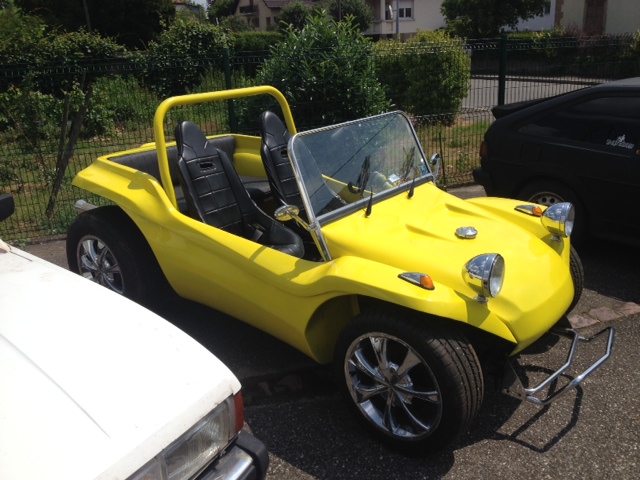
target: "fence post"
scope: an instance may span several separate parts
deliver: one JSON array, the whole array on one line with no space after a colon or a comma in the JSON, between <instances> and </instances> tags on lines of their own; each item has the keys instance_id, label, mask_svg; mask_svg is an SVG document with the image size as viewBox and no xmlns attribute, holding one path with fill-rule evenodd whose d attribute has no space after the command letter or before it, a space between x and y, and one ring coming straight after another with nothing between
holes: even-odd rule
<instances>
[{"instance_id":1,"label":"fence post","mask_svg":"<svg viewBox=\"0 0 640 480\"><path fill-rule=\"evenodd\" d=\"M505 102L506 80L507 62L507 53L508 35L504 31L501 35L500 50L499 74L498 83L498 105L503 105Z\"/></svg>"},{"instance_id":2,"label":"fence post","mask_svg":"<svg viewBox=\"0 0 640 480\"><path fill-rule=\"evenodd\" d=\"M225 48L223 57L224 59L224 63L225 81L226 89L229 90L232 88L231 77L230 52L229 48ZM238 129L237 120L235 116L234 104L232 98L227 101L228 105L228 114L230 131L236 134Z\"/></svg>"}]
</instances>

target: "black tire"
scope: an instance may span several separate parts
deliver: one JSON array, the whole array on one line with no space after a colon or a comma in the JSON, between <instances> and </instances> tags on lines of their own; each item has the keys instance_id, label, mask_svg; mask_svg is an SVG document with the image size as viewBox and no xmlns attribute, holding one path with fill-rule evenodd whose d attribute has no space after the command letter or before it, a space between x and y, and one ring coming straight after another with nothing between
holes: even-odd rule
<instances>
[{"instance_id":1,"label":"black tire","mask_svg":"<svg viewBox=\"0 0 640 480\"><path fill-rule=\"evenodd\" d=\"M411 312L388 310L365 311L346 326L337 343L334 364L340 388L350 407L368 430L389 446L407 453L424 453L437 450L450 444L466 431L480 408L484 394L484 382L481 366L474 349L453 321L445 322L430 318L411 318Z\"/></svg>"},{"instance_id":2,"label":"black tire","mask_svg":"<svg viewBox=\"0 0 640 480\"><path fill-rule=\"evenodd\" d=\"M573 246L571 246L570 255L570 271L574 286L574 296L572 302L569 307L567 313L574 309L581 298L584 286L584 269L580 258L577 252Z\"/></svg>"},{"instance_id":3,"label":"black tire","mask_svg":"<svg viewBox=\"0 0 640 480\"><path fill-rule=\"evenodd\" d=\"M516 197L521 200L548 206L563 202L570 202L574 205L575 211L575 219L573 231L571 238L574 243L582 243L586 238L588 226L588 218L582 203L573 191L560 183L551 180L545 181L540 180L530 183L520 190Z\"/></svg>"},{"instance_id":4,"label":"black tire","mask_svg":"<svg viewBox=\"0 0 640 480\"><path fill-rule=\"evenodd\" d=\"M156 306L157 299L164 298L168 284L146 240L135 224L120 208L112 206L93 209L79 215L70 226L67 234L66 247L67 259L70 270L136 302L148 307Z\"/></svg>"}]
</instances>

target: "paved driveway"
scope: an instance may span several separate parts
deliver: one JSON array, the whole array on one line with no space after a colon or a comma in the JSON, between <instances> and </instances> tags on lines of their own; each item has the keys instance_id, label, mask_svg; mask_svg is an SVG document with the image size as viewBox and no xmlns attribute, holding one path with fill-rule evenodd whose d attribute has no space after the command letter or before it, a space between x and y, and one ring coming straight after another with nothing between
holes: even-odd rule
<instances>
[{"instance_id":1,"label":"paved driveway","mask_svg":"<svg viewBox=\"0 0 640 480\"><path fill-rule=\"evenodd\" d=\"M638 304L638 275L619 247L585 253L584 259L588 277L587 290L576 310L595 324L581 330L585 335L607 324L617 328L614 357L577 389L546 408L525 404L493 391L488 392L483 406L469 434L451 448L430 456L413 458L388 450L367 436L346 410L326 369L317 366L288 346L250 327L205 308L183 302L176 303L164 314L214 351L242 380L246 404L246 422L251 431L267 445L271 456L270 479L439 479L549 478L616 479L636 478L640 451L640 413L636 386L640 383L640 317ZM600 341L585 347L579 358L580 364L593 360L603 351L604 345ZM536 375L542 367L537 356L524 356L519 362L530 375ZM565 355L558 350L544 358L544 365L560 366ZM598 315L604 309L613 315Z\"/></svg>"}]
</instances>

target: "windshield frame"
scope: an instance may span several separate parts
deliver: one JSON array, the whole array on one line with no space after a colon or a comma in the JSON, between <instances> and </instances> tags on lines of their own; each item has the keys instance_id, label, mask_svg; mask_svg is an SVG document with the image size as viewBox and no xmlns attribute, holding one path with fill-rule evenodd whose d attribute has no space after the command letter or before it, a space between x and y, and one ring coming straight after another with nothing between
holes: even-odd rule
<instances>
[{"instance_id":1,"label":"windshield frame","mask_svg":"<svg viewBox=\"0 0 640 480\"><path fill-rule=\"evenodd\" d=\"M289 156L305 209L310 227L318 227L328 224L359 210L365 210L370 204L374 205L386 199L393 197L425 183L434 182L434 174L413 125L407 115L401 111L394 111L367 117L297 133L290 138L288 145ZM317 215L313 209L311 199L303 175L304 168L296 153L298 143L306 137L359 124L376 122L386 117L392 118L401 117L404 121L413 140L414 145L417 149L417 154L426 168L426 172L419 176L414 176L411 181L404 181L393 187L374 193L372 199L370 192L358 200L323 214Z\"/></svg>"}]
</instances>

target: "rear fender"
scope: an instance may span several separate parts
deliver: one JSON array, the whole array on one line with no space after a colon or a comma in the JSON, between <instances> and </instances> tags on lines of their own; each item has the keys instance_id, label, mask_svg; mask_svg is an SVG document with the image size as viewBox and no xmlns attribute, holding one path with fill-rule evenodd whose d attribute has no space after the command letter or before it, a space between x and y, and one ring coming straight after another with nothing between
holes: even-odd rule
<instances>
[{"instance_id":1,"label":"rear fender","mask_svg":"<svg viewBox=\"0 0 640 480\"><path fill-rule=\"evenodd\" d=\"M73 180L72 185L110 200L119 206L132 217L144 217L151 221L160 223L168 213L177 211L170 202L162 187L154 177L148 174L123 165L112 162L104 157L99 157L93 164L79 172Z\"/></svg>"}]
</instances>

